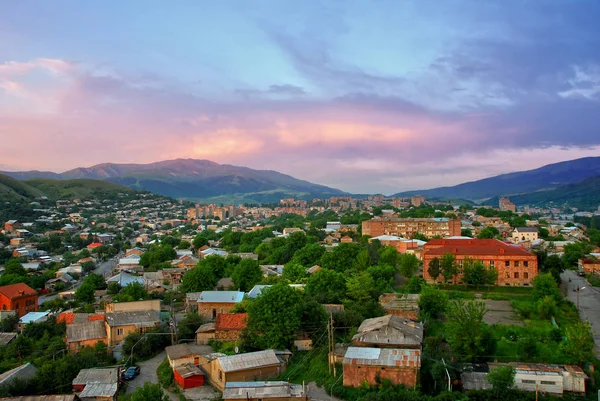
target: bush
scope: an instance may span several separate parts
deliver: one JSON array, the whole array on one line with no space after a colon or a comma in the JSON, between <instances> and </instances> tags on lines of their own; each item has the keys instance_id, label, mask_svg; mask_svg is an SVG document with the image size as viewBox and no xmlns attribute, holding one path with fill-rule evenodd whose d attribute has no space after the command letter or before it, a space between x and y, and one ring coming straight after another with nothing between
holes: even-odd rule
<instances>
[{"instance_id":1,"label":"bush","mask_svg":"<svg viewBox=\"0 0 600 401\"><path fill-rule=\"evenodd\" d=\"M174 376L173 370L172 370L170 365L168 359L166 359L157 367L157 374L159 382L164 389L170 387L173 382Z\"/></svg>"}]
</instances>

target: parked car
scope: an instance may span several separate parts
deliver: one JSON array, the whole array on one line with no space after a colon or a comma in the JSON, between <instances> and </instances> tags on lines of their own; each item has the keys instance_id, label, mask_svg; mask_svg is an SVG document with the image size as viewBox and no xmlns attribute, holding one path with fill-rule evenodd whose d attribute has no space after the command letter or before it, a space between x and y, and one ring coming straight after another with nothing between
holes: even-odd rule
<instances>
[{"instance_id":1,"label":"parked car","mask_svg":"<svg viewBox=\"0 0 600 401\"><path fill-rule=\"evenodd\" d=\"M126 380L131 380L135 378L140 372L140 367L138 366L129 366L123 373L123 379Z\"/></svg>"},{"instance_id":2,"label":"parked car","mask_svg":"<svg viewBox=\"0 0 600 401\"><path fill-rule=\"evenodd\" d=\"M578 273L578 277L579 276L585 277L585 272L581 270L579 271L578 271L577 275Z\"/></svg>"}]
</instances>

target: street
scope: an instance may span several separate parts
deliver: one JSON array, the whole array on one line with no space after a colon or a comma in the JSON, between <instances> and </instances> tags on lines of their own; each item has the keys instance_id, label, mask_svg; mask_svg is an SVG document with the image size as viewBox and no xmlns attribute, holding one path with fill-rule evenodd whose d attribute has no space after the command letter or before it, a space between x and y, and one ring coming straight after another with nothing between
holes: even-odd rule
<instances>
[{"instance_id":1,"label":"street","mask_svg":"<svg viewBox=\"0 0 600 401\"><path fill-rule=\"evenodd\" d=\"M164 351L151 359L137 363L135 364L140 367L140 374L135 378L127 383L126 393L130 393L134 392L136 388L141 387L147 382L158 384L157 367L163 362L166 357L166 352ZM165 392L172 401L179 401L179 398L174 394L165 390Z\"/></svg>"},{"instance_id":2,"label":"street","mask_svg":"<svg viewBox=\"0 0 600 401\"><path fill-rule=\"evenodd\" d=\"M588 281L583 277L578 276L576 272L571 270L567 270L561 274L561 278L567 286L567 299L571 301L577 306L578 302L577 298L579 298L579 313L582 321L589 321L596 345L595 352L596 356L600 358L600 291L596 288L592 287ZM579 293L573 290L579 286L580 290ZM570 277L571 282L568 281Z\"/></svg>"}]
</instances>

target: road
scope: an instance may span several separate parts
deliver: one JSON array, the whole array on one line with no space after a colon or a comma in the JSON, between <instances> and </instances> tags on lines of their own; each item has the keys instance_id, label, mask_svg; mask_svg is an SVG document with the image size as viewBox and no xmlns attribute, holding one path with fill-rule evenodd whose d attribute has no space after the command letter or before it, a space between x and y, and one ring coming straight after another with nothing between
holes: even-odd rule
<instances>
[{"instance_id":1,"label":"road","mask_svg":"<svg viewBox=\"0 0 600 401\"><path fill-rule=\"evenodd\" d=\"M119 254L115 257L99 264L97 268L93 271L96 274L102 275L105 279L105 280L111 276L113 268L118 264ZM38 305L42 305L44 303L52 300L58 297L58 293L54 293L48 295L40 296L38 299ZM72 290L76 289L82 282L80 279L71 289Z\"/></svg>"},{"instance_id":2,"label":"road","mask_svg":"<svg viewBox=\"0 0 600 401\"><path fill-rule=\"evenodd\" d=\"M128 382L126 392L130 393L134 392L136 388L141 387L147 382L158 384L157 367L163 362L166 357L166 352L164 351L151 359L141 362L135 364L140 367L140 374L134 379ZM179 398L175 395L165 390L165 392L172 401L179 401Z\"/></svg>"},{"instance_id":3,"label":"road","mask_svg":"<svg viewBox=\"0 0 600 401\"><path fill-rule=\"evenodd\" d=\"M595 355L600 358L600 291L596 288L592 287L588 281L583 277L577 276L576 272L568 270L561 274L561 278L567 286L567 298L577 306L579 300L579 313L582 321L589 321L593 335L595 344ZM579 293L573 290L579 286L580 290ZM568 281L570 277L571 282Z\"/></svg>"}]
</instances>

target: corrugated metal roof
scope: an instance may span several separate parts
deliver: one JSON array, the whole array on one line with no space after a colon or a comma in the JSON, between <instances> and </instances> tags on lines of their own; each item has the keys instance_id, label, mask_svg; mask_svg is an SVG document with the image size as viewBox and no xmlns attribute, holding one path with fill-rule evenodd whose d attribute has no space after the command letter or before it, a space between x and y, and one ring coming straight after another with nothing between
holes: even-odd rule
<instances>
[{"instance_id":1,"label":"corrugated metal roof","mask_svg":"<svg viewBox=\"0 0 600 401\"><path fill-rule=\"evenodd\" d=\"M204 372L197 366L193 364L185 364L187 365L182 365L175 368L178 374L184 378L186 378L194 376L204 376Z\"/></svg>"},{"instance_id":2,"label":"corrugated metal roof","mask_svg":"<svg viewBox=\"0 0 600 401\"><path fill-rule=\"evenodd\" d=\"M192 355L194 354L191 350L187 344L176 344L178 345L166 346L165 350L169 359L173 360Z\"/></svg>"},{"instance_id":3,"label":"corrugated metal roof","mask_svg":"<svg viewBox=\"0 0 600 401\"><path fill-rule=\"evenodd\" d=\"M394 349L362 347L349 347L344 358L344 365L363 365L380 366L403 367L420 367L420 350L414 349Z\"/></svg>"},{"instance_id":4,"label":"corrugated metal roof","mask_svg":"<svg viewBox=\"0 0 600 401\"><path fill-rule=\"evenodd\" d=\"M423 340L423 327L422 323L414 322L412 320L393 315L388 315L364 320L360 326L357 333L352 340L354 342L359 342L377 344L402 345L420 345Z\"/></svg>"},{"instance_id":5,"label":"corrugated metal roof","mask_svg":"<svg viewBox=\"0 0 600 401\"><path fill-rule=\"evenodd\" d=\"M249 369L252 369L260 367L278 365L280 362L273 349L248 353L222 357L217 358L224 372L231 372Z\"/></svg>"},{"instance_id":6,"label":"corrugated metal roof","mask_svg":"<svg viewBox=\"0 0 600 401\"><path fill-rule=\"evenodd\" d=\"M5 345L11 342L17 335L17 333L7 332L0 332L0 345Z\"/></svg>"},{"instance_id":7,"label":"corrugated metal roof","mask_svg":"<svg viewBox=\"0 0 600 401\"><path fill-rule=\"evenodd\" d=\"M203 291L198 299L198 303L238 303L242 301L244 296L244 292L236 291Z\"/></svg>"},{"instance_id":8,"label":"corrugated metal roof","mask_svg":"<svg viewBox=\"0 0 600 401\"><path fill-rule=\"evenodd\" d=\"M126 325L134 325L137 327L154 327L160 320L160 312L153 310L148 310L144 311L118 311L105 314L106 320L110 327Z\"/></svg>"},{"instance_id":9,"label":"corrugated metal roof","mask_svg":"<svg viewBox=\"0 0 600 401\"><path fill-rule=\"evenodd\" d=\"M67 335L67 342L76 342L88 340L106 338L107 336L104 321L97 320L99 321L94 321L82 323L76 323L68 325L66 329Z\"/></svg>"},{"instance_id":10,"label":"corrugated metal roof","mask_svg":"<svg viewBox=\"0 0 600 401\"><path fill-rule=\"evenodd\" d=\"M84 390L78 395L83 401L87 398L102 397L114 397L118 390L118 383L101 383L93 382L85 385Z\"/></svg>"},{"instance_id":11,"label":"corrugated metal roof","mask_svg":"<svg viewBox=\"0 0 600 401\"><path fill-rule=\"evenodd\" d=\"M75 378L72 383L74 385L85 385L89 383L118 383L118 368L92 368L90 369L82 369Z\"/></svg>"},{"instance_id":12,"label":"corrugated metal roof","mask_svg":"<svg viewBox=\"0 0 600 401\"><path fill-rule=\"evenodd\" d=\"M297 397L304 397L303 386L299 384L291 384L287 382L277 381L271 382L227 382L223 392L223 399L265 399L274 398Z\"/></svg>"},{"instance_id":13,"label":"corrugated metal roof","mask_svg":"<svg viewBox=\"0 0 600 401\"><path fill-rule=\"evenodd\" d=\"M22 380L28 379L34 376L36 372L36 369L31 363L27 363L20 366L0 374L0 385L10 382L15 379L24 379Z\"/></svg>"},{"instance_id":14,"label":"corrugated metal roof","mask_svg":"<svg viewBox=\"0 0 600 401\"><path fill-rule=\"evenodd\" d=\"M44 311L46 312L30 312L23 316L20 320L21 323L30 323L35 322L46 317L50 312L48 311Z\"/></svg>"}]
</instances>

